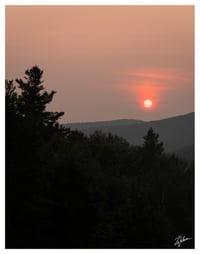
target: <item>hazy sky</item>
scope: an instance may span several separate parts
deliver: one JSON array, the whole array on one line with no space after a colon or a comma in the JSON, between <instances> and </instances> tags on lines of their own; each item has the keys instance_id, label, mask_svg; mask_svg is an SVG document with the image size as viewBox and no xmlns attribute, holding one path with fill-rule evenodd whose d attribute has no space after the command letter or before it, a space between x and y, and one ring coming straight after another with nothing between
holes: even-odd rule
<instances>
[{"instance_id":1,"label":"hazy sky","mask_svg":"<svg viewBox=\"0 0 200 254\"><path fill-rule=\"evenodd\" d=\"M54 111L64 111L65 115L60 122L92 121L131 118L146 120L154 120L186 113L194 111L194 7L189 6L51 6L6 6L6 79L23 78L25 70L37 64L44 72L44 85L47 91L53 90L57 91L53 101L48 108ZM150 111L143 108L143 100L149 98L154 103Z\"/></svg>"}]
</instances>

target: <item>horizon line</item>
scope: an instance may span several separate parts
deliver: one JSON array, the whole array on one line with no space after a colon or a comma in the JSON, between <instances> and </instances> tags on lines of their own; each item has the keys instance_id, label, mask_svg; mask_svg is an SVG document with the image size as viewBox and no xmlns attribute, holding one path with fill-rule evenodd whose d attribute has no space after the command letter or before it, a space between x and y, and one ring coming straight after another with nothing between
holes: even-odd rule
<instances>
[{"instance_id":1,"label":"horizon line","mask_svg":"<svg viewBox=\"0 0 200 254\"><path fill-rule=\"evenodd\" d=\"M133 118L122 118L109 120L105 120L89 121L91 120L87 121L79 122L78 121L74 122L62 123L59 124L61 125L66 125L77 124L81 124L98 123L108 122L125 121L133 121L131 120L140 121L146 123L150 122L159 121L163 120L177 117L181 116L190 115L188 114L193 114L196 112L194 111L191 112L182 114L174 115L175 116L166 117L159 119L149 120L145 120Z\"/></svg>"}]
</instances>

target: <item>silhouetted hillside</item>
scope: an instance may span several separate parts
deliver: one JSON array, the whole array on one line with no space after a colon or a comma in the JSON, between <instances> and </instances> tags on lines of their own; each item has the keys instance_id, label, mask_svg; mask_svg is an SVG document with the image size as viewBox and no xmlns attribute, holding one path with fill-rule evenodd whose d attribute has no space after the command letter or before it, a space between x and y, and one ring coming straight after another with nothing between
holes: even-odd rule
<instances>
[{"instance_id":1,"label":"silhouetted hillside","mask_svg":"<svg viewBox=\"0 0 200 254\"><path fill-rule=\"evenodd\" d=\"M82 122L67 124L63 124L63 126L68 127L70 127L72 129L76 129L80 131L87 129L93 128L95 129L99 129L107 127L113 127L129 125L131 124L132 125L140 123L144 123L144 121L132 119L120 119L118 120L106 121L88 122Z\"/></svg>"},{"instance_id":2,"label":"silhouetted hillside","mask_svg":"<svg viewBox=\"0 0 200 254\"><path fill-rule=\"evenodd\" d=\"M129 143L136 145L141 145L143 142L143 137L149 128L151 127L159 134L160 138L164 143L165 150L168 152L175 152L179 151L179 155L184 147L194 147L194 113L191 113L183 115L174 117L161 120L155 121L146 122L138 120L123 120L106 122L82 123L64 125L74 129L82 130L85 134L89 135L93 133L97 130L100 130L106 133L111 133L120 136L124 137Z\"/></svg>"}]
</instances>

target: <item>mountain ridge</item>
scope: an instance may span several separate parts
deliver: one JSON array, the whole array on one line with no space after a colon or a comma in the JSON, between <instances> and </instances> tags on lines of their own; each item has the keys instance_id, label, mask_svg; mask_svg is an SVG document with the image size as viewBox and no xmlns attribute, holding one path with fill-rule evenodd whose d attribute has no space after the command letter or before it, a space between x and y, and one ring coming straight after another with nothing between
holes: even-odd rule
<instances>
[{"instance_id":1,"label":"mountain ridge","mask_svg":"<svg viewBox=\"0 0 200 254\"><path fill-rule=\"evenodd\" d=\"M144 136L147 132L151 126L155 132L159 134L159 140L163 141L166 152L174 152L184 150L188 147L194 147L194 112L189 113L177 116L165 118L160 120L149 121L145 121L133 119L130 119L98 122L94 122L86 127L82 123L76 124L67 124L63 126L79 130L83 132L87 135L91 134L98 130L107 133L111 133L122 137L126 139L130 143L134 145L142 145ZM107 123L107 125L104 124Z\"/></svg>"},{"instance_id":2,"label":"mountain ridge","mask_svg":"<svg viewBox=\"0 0 200 254\"><path fill-rule=\"evenodd\" d=\"M134 119L117 119L115 120L104 121L84 122L77 122L66 124L62 124L62 126L67 127L74 129L81 130L87 128L89 128L97 126L114 126L118 125L119 126L129 124L137 124L144 123L145 121Z\"/></svg>"}]
</instances>

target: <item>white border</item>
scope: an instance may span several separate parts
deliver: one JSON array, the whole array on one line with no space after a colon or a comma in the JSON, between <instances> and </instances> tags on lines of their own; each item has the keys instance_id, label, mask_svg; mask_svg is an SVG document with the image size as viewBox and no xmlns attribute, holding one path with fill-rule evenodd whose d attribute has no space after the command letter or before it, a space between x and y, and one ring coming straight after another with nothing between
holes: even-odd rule
<instances>
[{"instance_id":1,"label":"white border","mask_svg":"<svg viewBox=\"0 0 200 254\"><path fill-rule=\"evenodd\" d=\"M59 1L51 0L37 0L33 1L25 0L17 1L13 0L5 1L6 0L2 1L5 5L53 5L194 5L199 1L197 0L190 0L192 1L184 0L170 0L166 1L162 0L152 0L154 1L148 0L99 0L57 0Z\"/></svg>"},{"instance_id":2,"label":"white border","mask_svg":"<svg viewBox=\"0 0 200 254\"><path fill-rule=\"evenodd\" d=\"M200 89L199 67L200 69L199 60L200 51L198 45L199 41L200 25L200 0L190 0L192 1L184 0L167 0L169 1L156 0L152 1L148 0L139 0L135 1L131 0L127 1L128 0L102 0L88 1L84 0L64 1L49 1L45 0L25 1L18 1L14 0L4 1L0 0L0 22L1 42L0 53L2 62L0 76L1 81L0 92L1 99L0 100L0 119L4 119L1 121L0 138L1 166L0 170L1 174L0 177L1 181L0 186L0 194L1 208L0 213L1 217L0 224L0 252L15 253L63 253L91 253L95 252L112 253L121 253L125 252L128 253L132 252L137 253L193 253L200 249L200 246L198 241L199 231L199 216L200 212L198 198L199 200L199 175L200 167L197 150L195 148L195 193L196 191L195 200L195 229L196 233L195 240L195 250L185 250L181 249L167 250L139 250L135 249L125 250L88 250L90 249L82 250L8 250L4 250L5 236L5 200L5 152L5 105L4 95L5 69L5 5L194 5L195 7L195 131L195 137L196 147L198 147L199 136L198 131L200 130L199 119L199 112L198 114L200 99L199 101Z\"/></svg>"}]
</instances>

